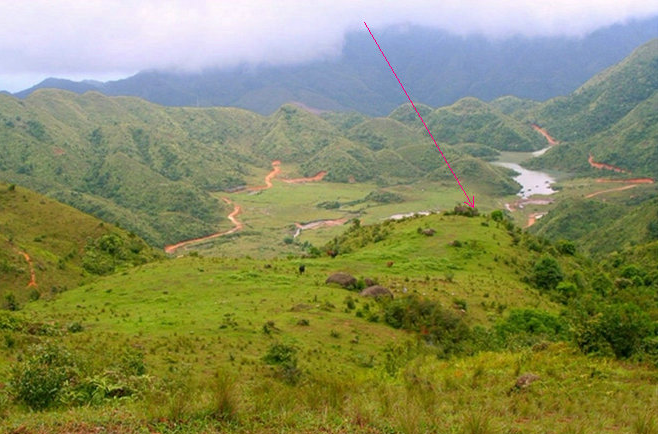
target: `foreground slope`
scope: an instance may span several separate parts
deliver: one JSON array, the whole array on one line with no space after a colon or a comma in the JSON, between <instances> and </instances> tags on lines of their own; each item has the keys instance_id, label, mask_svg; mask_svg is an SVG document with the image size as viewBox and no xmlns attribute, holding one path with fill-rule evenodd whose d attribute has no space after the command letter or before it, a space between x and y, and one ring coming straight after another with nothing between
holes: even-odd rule
<instances>
[{"instance_id":1,"label":"foreground slope","mask_svg":"<svg viewBox=\"0 0 658 434\"><path fill-rule=\"evenodd\" d=\"M0 315L2 328L10 345L0 350L0 363L9 368L3 371L3 428L25 432L111 431L206 432L428 432L530 430L571 432L575 422L584 433L613 429L623 432L655 424L655 370L646 365L583 356L569 341L568 311L558 316L564 305L555 289L534 287L532 270L548 256L555 260L566 280L575 282L590 269L586 261L569 251L523 234L502 218L433 215L370 226L355 224L332 244L341 251L336 258L254 260L246 258L211 258L189 257L144 265L58 295L55 300L30 303L23 312ZM366 299L351 290L325 283L326 277L338 270L373 279L393 290L394 301ZM47 389L28 389L36 372ZM586 293L590 284L579 282ZM46 409L32 413L27 407Z\"/></svg>"}]
</instances>

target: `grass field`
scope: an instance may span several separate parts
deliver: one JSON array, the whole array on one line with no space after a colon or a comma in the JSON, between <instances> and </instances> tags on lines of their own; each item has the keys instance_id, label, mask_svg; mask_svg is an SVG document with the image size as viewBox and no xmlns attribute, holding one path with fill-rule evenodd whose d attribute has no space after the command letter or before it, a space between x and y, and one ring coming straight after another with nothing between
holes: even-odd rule
<instances>
[{"instance_id":1,"label":"grass field","mask_svg":"<svg viewBox=\"0 0 658 434\"><path fill-rule=\"evenodd\" d=\"M583 356L569 344L543 342L531 347L441 358L414 334L385 325L377 303L344 289L323 283L330 273L341 271L372 278L392 289L397 298L414 293L461 313L468 324L492 327L516 307L533 307L556 313L561 309L523 281L523 277L539 253L513 246L505 227L485 218L434 215L384 224L389 233L385 238L334 258L292 259L205 258L192 256L163 260L133 268L47 299L27 304L15 317L52 331L41 335L10 329L6 317L2 320L5 345L0 349L3 384L32 344L52 342L85 361L86 370L96 372L94 382L115 388L114 366L134 351L142 354L146 374L124 378L123 389L132 384L139 392L128 397L99 399L95 404L63 407L35 413L9 401L2 390L0 429L10 432L229 432L482 433L599 432L656 433L657 372L648 366ZM266 363L264 357L276 342L296 349L297 364L291 373ZM567 275L581 267L579 260L566 258L560 261ZM514 386L518 378L527 372L539 376L537 381L527 386ZM431 237L418 233L418 227L437 230ZM302 262L307 268L302 276L297 269ZM463 242L460 248L448 244L456 240Z\"/></svg>"}]
</instances>

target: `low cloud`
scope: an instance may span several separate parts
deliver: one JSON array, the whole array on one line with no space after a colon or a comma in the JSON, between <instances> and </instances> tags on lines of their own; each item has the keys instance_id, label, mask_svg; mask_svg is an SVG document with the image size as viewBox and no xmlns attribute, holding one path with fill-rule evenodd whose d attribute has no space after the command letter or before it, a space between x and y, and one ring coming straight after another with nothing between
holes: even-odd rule
<instances>
[{"instance_id":1,"label":"low cloud","mask_svg":"<svg viewBox=\"0 0 658 434\"><path fill-rule=\"evenodd\" d=\"M0 75L11 76L47 74L71 77L83 75L94 76L135 72L146 69L164 69L195 70L211 67L226 67L241 64L288 64L337 56L341 52L346 32L363 30L363 20L375 31L388 26L414 24L433 27L464 35L477 33L497 39L515 35L538 36L581 36L600 27L635 18L646 18L658 14L658 5L655 1L617 0L555 0L543 3L514 0L461 0L386 2L370 0L355 2L351 0L291 1L187 1L69 0L32 0L4 3L0 22Z\"/></svg>"}]
</instances>

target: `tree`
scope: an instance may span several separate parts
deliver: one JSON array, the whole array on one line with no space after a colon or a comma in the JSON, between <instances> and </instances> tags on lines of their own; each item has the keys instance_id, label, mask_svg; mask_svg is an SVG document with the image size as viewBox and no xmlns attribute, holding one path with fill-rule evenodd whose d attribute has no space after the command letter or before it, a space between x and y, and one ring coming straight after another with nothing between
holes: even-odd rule
<instances>
[{"instance_id":1,"label":"tree","mask_svg":"<svg viewBox=\"0 0 658 434\"><path fill-rule=\"evenodd\" d=\"M532 279L536 286L541 289L551 290L556 288L557 285L563 280L564 276L557 260L551 256L546 255L534 264L532 275Z\"/></svg>"}]
</instances>

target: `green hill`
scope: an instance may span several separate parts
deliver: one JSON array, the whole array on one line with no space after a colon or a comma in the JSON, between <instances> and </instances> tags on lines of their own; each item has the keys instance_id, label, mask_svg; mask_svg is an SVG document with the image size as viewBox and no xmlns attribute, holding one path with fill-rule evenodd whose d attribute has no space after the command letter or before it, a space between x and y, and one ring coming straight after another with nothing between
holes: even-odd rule
<instances>
[{"instance_id":1,"label":"green hill","mask_svg":"<svg viewBox=\"0 0 658 434\"><path fill-rule=\"evenodd\" d=\"M274 159L290 165L286 176L312 176L321 171L329 172L324 180L331 182L373 182L383 185L412 183L422 180L443 178L444 166L423 129L417 127L402 107L387 118L370 118L353 114L326 114L319 116L297 106L285 105L267 118L238 108L182 108L162 107L134 98L110 98L91 92L81 95L55 90L38 90L23 101L4 95L0 96L0 175L3 180L32 188L105 220L117 223L159 246L209 234L229 224L225 216L231 211L214 193L246 185L258 185ZM484 128L505 129L496 127L491 119L475 137L457 130L472 127L471 122L450 127L461 139L479 139L477 143L446 150L446 155L460 167L462 153L491 159ZM488 194L506 194L512 192L507 172L470 161L463 170L476 177ZM477 101L473 110L486 117L488 113L500 119L505 116ZM498 147L506 148L499 139L508 133L492 132ZM469 104L463 102L451 107L451 111ZM506 118L504 123L518 122ZM421 105L423 111L432 110Z\"/></svg>"},{"instance_id":2,"label":"green hill","mask_svg":"<svg viewBox=\"0 0 658 434\"><path fill-rule=\"evenodd\" d=\"M595 256L600 257L613 251L658 239L658 227L655 222L658 221L658 200L654 197L642 197L632 196L618 200L608 200L604 201L598 198L586 199L567 199L562 201L533 227L533 232L555 240L562 238L578 241L582 248Z\"/></svg>"},{"instance_id":3,"label":"green hill","mask_svg":"<svg viewBox=\"0 0 658 434\"><path fill-rule=\"evenodd\" d=\"M469 142L477 143L501 150L527 151L539 149L544 145L543 139L532 130L529 125L508 116L493 106L474 98L464 98L449 106L439 108L422 116L435 139L439 142L454 144ZM409 119L413 110L410 106L403 106L407 113L404 118L400 112L394 112L395 116L401 119ZM414 121L416 128L425 128L421 125L420 126Z\"/></svg>"},{"instance_id":4,"label":"green hill","mask_svg":"<svg viewBox=\"0 0 658 434\"><path fill-rule=\"evenodd\" d=\"M549 129L553 135L561 140L570 142L581 141L609 128L624 117L640 103L653 96L658 87L658 39L655 39L638 48L629 56L617 65L611 67L587 81L584 85L568 96L552 99L538 108L534 114L537 123Z\"/></svg>"},{"instance_id":5,"label":"green hill","mask_svg":"<svg viewBox=\"0 0 658 434\"><path fill-rule=\"evenodd\" d=\"M137 264L143 263L155 257L155 253L137 236L51 199L21 187L0 183L0 280L0 295L12 294L22 305L29 297L52 296L58 292L73 288L99 274L105 274Z\"/></svg>"},{"instance_id":6,"label":"green hill","mask_svg":"<svg viewBox=\"0 0 658 434\"><path fill-rule=\"evenodd\" d=\"M655 399L654 368L631 361L644 354L641 339L656 339L645 327L655 321L656 310L638 314L635 305L654 306L646 297L648 280L631 280L630 290L601 300L591 277L599 271L565 244L552 245L522 232L501 218L434 215L369 226L354 225L331 244L340 251L337 257L297 258L260 261L244 258L210 258L186 257L143 265L58 295L54 300L28 303L20 313L0 312L0 322L6 345L0 349L3 413L0 426L5 430L62 432L100 430L120 431L199 432L438 432L456 427L470 433L483 426L500 431L521 429L531 417L536 428L569 432L575 418L596 431L655 423L649 410ZM356 293L367 277L392 290L393 300L368 298ZM324 281L338 270L358 277L350 290ZM580 354L595 352L593 345L603 345L624 362ZM618 261L623 271L605 271L610 279L639 272ZM607 411L623 398L625 412ZM612 319L600 324L602 308ZM625 297L625 304L613 304L618 297ZM625 340L626 323L633 337ZM393 410L404 401L404 410ZM572 402L577 390L579 404Z\"/></svg>"},{"instance_id":7,"label":"green hill","mask_svg":"<svg viewBox=\"0 0 658 434\"><path fill-rule=\"evenodd\" d=\"M638 48L625 60L591 79L571 95L550 100L529 114L529 119L547 128L555 138L565 143L534 162L533 167L549 167L564 170L587 172L587 158L591 153L597 161L619 167L637 176L658 177L658 157L655 144L658 139L657 119L658 99L658 38Z\"/></svg>"}]
</instances>

